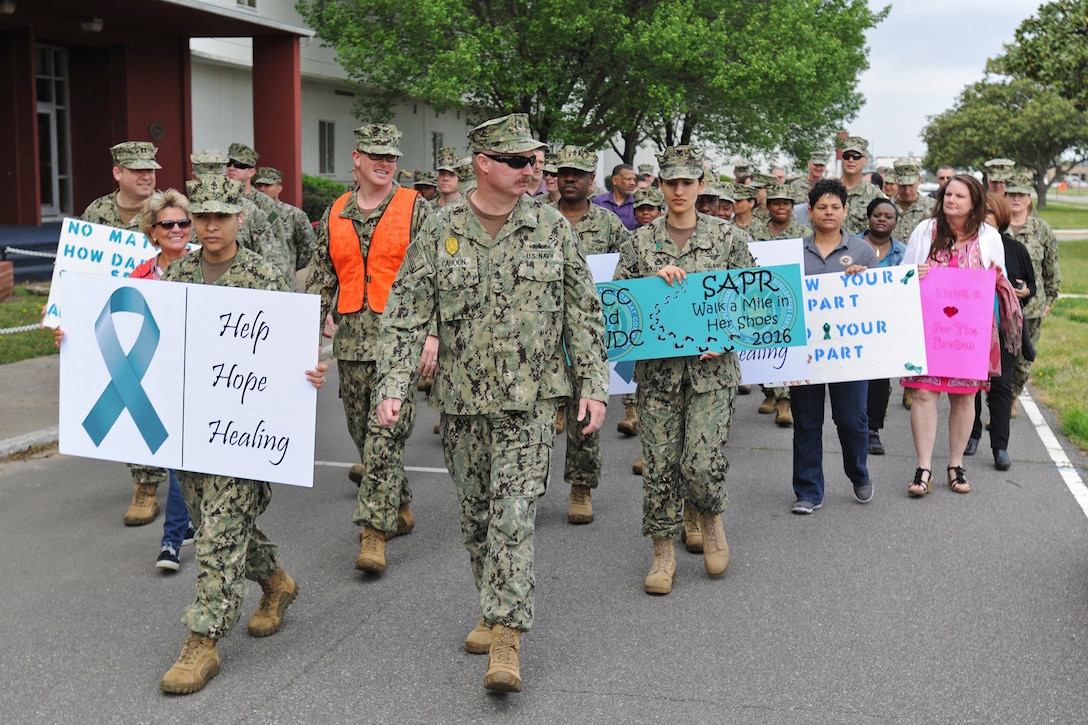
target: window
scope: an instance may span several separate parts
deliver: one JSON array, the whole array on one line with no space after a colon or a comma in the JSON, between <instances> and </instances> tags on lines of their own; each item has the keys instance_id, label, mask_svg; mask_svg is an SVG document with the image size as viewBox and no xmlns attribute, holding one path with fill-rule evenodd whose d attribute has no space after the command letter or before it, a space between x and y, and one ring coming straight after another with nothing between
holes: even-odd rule
<instances>
[{"instance_id":1,"label":"window","mask_svg":"<svg viewBox=\"0 0 1088 725\"><path fill-rule=\"evenodd\" d=\"M257 6L257 0L237 0L237 5L255 10Z\"/></svg>"},{"instance_id":2,"label":"window","mask_svg":"<svg viewBox=\"0 0 1088 725\"><path fill-rule=\"evenodd\" d=\"M35 50L35 72L38 101L37 106L38 138L39 142L38 155L40 179L41 211L43 218L54 218L72 213L72 193L70 147L70 122L68 84L68 56L65 48L39 44Z\"/></svg>"},{"instance_id":3,"label":"window","mask_svg":"<svg viewBox=\"0 0 1088 725\"><path fill-rule=\"evenodd\" d=\"M335 154L335 122L322 120L319 123L319 173L331 175L335 173L335 166L334 162Z\"/></svg>"}]
</instances>

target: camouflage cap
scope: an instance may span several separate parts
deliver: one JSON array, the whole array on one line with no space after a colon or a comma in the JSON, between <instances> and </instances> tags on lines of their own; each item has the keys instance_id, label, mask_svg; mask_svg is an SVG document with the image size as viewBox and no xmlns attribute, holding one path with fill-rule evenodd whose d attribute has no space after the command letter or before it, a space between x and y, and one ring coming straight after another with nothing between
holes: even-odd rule
<instances>
[{"instance_id":1,"label":"camouflage cap","mask_svg":"<svg viewBox=\"0 0 1088 725\"><path fill-rule=\"evenodd\" d=\"M1005 190L1006 194L1030 194L1034 191L1033 180L1031 176L1024 170L1018 170L1008 179L1006 188Z\"/></svg>"},{"instance_id":2,"label":"camouflage cap","mask_svg":"<svg viewBox=\"0 0 1088 725\"><path fill-rule=\"evenodd\" d=\"M660 170L659 177L664 181L683 178L694 179L703 178L705 171L703 166L704 156L703 150L692 146L685 145L668 147L663 153L656 155Z\"/></svg>"},{"instance_id":3,"label":"camouflage cap","mask_svg":"<svg viewBox=\"0 0 1088 725\"><path fill-rule=\"evenodd\" d=\"M455 147L448 146L439 148L436 166L436 171L444 171L455 172L456 166L460 163L461 159Z\"/></svg>"},{"instance_id":4,"label":"camouflage cap","mask_svg":"<svg viewBox=\"0 0 1088 725\"><path fill-rule=\"evenodd\" d=\"M242 182L220 175L206 175L186 182L187 194L189 198L189 212L194 214L203 213L214 213L235 214L243 210L242 201L245 189Z\"/></svg>"},{"instance_id":5,"label":"camouflage cap","mask_svg":"<svg viewBox=\"0 0 1088 725\"><path fill-rule=\"evenodd\" d=\"M531 133L527 114L516 113L482 123L469 132L468 137L470 150L474 153L492 151L502 154L528 152L547 146L534 138Z\"/></svg>"},{"instance_id":6,"label":"camouflage cap","mask_svg":"<svg viewBox=\"0 0 1088 725\"><path fill-rule=\"evenodd\" d=\"M716 199L720 198L720 186L712 180L708 180L703 189L699 194L699 197L711 197Z\"/></svg>"},{"instance_id":7,"label":"camouflage cap","mask_svg":"<svg viewBox=\"0 0 1088 725\"><path fill-rule=\"evenodd\" d=\"M652 164L640 164L637 168L639 174L646 176L653 176L654 168Z\"/></svg>"},{"instance_id":8,"label":"camouflage cap","mask_svg":"<svg viewBox=\"0 0 1088 725\"><path fill-rule=\"evenodd\" d=\"M369 124L353 130L356 142L356 150L363 153L402 155L398 145L403 134L393 124Z\"/></svg>"},{"instance_id":9,"label":"camouflage cap","mask_svg":"<svg viewBox=\"0 0 1088 725\"><path fill-rule=\"evenodd\" d=\"M767 187L766 198L768 202L772 200L787 200L794 204L795 190L791 185L785 183L781 184L776 183Z\"/></svg>"},{"instance_id":10,"label":"camouflage cap","mask_svg":"<svg viewBox=\"0 0 1088 725\"><path fill-rule=\"evenodd\" d=\"M868 156L869 150L869 142L863 138L854 136L850 136L842 141L841 149L843 152L852 151L858 152L865 156Z\"/></svg>"},{"instance_id":11,"label":"camouflage cap","mask_svg":"<svg viewBox=\"0 0 1088 725\"><path fill-rule=\"evenodd\" d=\"M892 177L894 182L898 185L911 185L918 184L920 180L921 170L921 166L916 160L909 158L901 158L894 161Z\"/></svg>"},{"instance_id":12,"label":"camouflage cap","mask_svg":"<svg viewBox=\"0 0 1088 725\"><path fill-rule=\"evenodd\" d=\"M475 180L476 176L471 156L467 156L460 159L453 169L458 176L461 182L465 182Z\"/></svg>"},{"instance_id":13,"label":"camouflage cap","mask_svg":"<svg viewBox=\"0 0 1088 725\"><path fill-rule=\"evenodd\" d=\"M207 149L194 152L190 155L190 160L193 165L214 165L225 166L229 159L225 153L217 149Z\"/></svg>"},{"instance_id":14,"label":"camouflage cap","mask_svg":"<svg viewBox=\"0 0 1088 725\"><path fill-rule=\"evenodd\" d=\"M424 185L437 187L437 173L432 171L417 170L413 175L413 185L415 186Z\"/></svg>"},{"instance_id":15,"label":"camouflage cap","mask_svg":"<svg viewBox=\"0 0 1088 725\"><path fill-rule=\"evenodd\" d=\"M549 152L545 154L545 163L543 169L544 172L555 174L558 172L558 168L556 164L557 157L556 153Z\"/></svg>"},{"instance_id":16,"label":"camouflage cap","mask_svg":"<svg viewBox=\"0 0 1088 725\"><path fill-rule=\"evenodd\" d=\"M749 183L757 188L767 188L777 183L777 179L774 175L761 172L754 172Z\"/></svg>"},{"instance_id":17,"label":"camouflage cap","mask_svg":"<svg viewBox=\"0 0 1088 725\"><path fill-rule=\"evenodd\" d=\"M255 150L243 144L235 142L230 145L227 153L229 160L234 161L255 167L260 156Z\"/></svg>"},{"instance_id":18,"label":"camouflage cap","mask_svg":"<svg viewBox=\"0 0 1088 725\"><path fill-rule=\"evenodd\" d=\"M821 149L812 152L808 160L814 164L823 165L827 166L827 162L831 154L825 149Z\"/></svg>"},{"instance_id":19,"label":"camouflage cap","mask_svg":"<svg viewBox=\"0 0 1088 725\"><path fill-rule=\"evenodd\" d=\"M736 191L735 193L736 185L730 182L723 182L718 185L719 191L719 199L731 202L735 202Z\"/></svg>"},{"instance_id":20,"label":"camouflage cap","mask_svg":"<svg viewBox=\"0 0 1088 725\"><path fill-rule=\"evenodd\" d=\"M283 177L283 173L275 168L269 167L259 167L252 183L258 185L273 185L282 183Z\"/></svg>"},{"instance_id":21,"label":"camouflage cap","mask_svg":"<svg viewBox=\"0 0 1088 725\"><path fill-rule=\"evenodd\" d=\"M757 198L758 192L758 188L749 184L733 184L733 189L734 201L749 200L753 200Z\"/></svg>"},{"instance_id":22,"label":"camouflage cap","mask_svg":"<svg viewBox=\"0 0 1088 725\"><path fill-rule=\"evenodd\" d=\"M577 146L565 145L556 153L556 169L571 168L581 171L593 173L597 170L598 157L596 152Z\"/></svg>"},{"instance_id":23,"label":"camouflage cap","mask_svg":"<svg viewBox=\"0 0 1088 725\"><path fill-rule=\"evenodd\" d=\"M660 208L664 208L665 204L662 192L653 186L635 190L633 197L634 208L636 209L642 206L654 206Z\"/></svg>"},{"instance_id":24,"label":"camouflage cap","mask_svg":"<svg viewBox=\"0 0 1088 725\"><path fill-rule=\"evenodd\" d=\"M989 181L1007 181L1012 178L1015 168L1015 162L1011 160L1003 158L996 158L985 162L986 172Z\"/></svg>"},{"instance_id":25,"label":"camouflage cap","mask_svg":"<svg viewBox=\"0 0 1088 725\"><path fill-rule=\"evenodd\" d=\"M155 160L157 149L151 142L128 141L117 144L109 149L115 166L136 170L151 170L163 168Z\"/></svg>"},{"instance_id":26,"label":"camouflage cap","mask_svg":"<svg viewBox=\"0 0 1088 725\"><path fill-rule=\"evenodd\" d=\"M750 160L742 158L734 160L734 174L738 176L744 176L749 174L752 164Z\"/></svg>"}]
</instances>

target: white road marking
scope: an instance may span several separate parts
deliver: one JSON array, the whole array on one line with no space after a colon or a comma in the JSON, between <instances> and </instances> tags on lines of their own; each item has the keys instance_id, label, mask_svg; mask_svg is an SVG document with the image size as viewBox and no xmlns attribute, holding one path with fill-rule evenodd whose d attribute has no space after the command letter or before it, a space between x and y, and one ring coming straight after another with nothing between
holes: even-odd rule
<instances>
[{"instance_id":1,"label":"white road marking","mask_svg":"<svg viewBox=\"0 0 1088 725\"><path fill-rule=\"evenodd\" d=\"M1020 405L1029 418L1042 442L1068 489L1084 513L1088 518L1088 488L1067 456L1064 450L1029 393L1025 390L1020 396Z\"/></svg>"}]
</instances>

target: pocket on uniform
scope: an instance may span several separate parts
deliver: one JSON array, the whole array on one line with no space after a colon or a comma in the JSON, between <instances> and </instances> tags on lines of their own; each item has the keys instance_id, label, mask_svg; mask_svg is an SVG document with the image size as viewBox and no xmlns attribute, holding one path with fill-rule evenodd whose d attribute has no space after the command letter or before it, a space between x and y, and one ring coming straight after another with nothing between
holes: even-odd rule
<instances>
[{"instance_id":1,"label":"pocket on uniform","mask_svg":"<svg viewBox=\"0 0 1088 725\"><path fill-rule=\"evenodd\" d=\"M467 319L479 316L482 312L479 269L476 265L471 266L449 267L437 271L436 285L438 290L440 317L445 320Z\"/></svg>"},{"instance_id":2,"label":"pocket on uniform","mask_svg":"<svg viewBox=\"0 0 1088 725\"><path fill-rule=\"evenodd\" d=\"M563 265L561 259L526 260L519 261L514 272L519 297L526 308L537 309L548 312L555 312L562 309L563 287Z\"/></svg>"}]
</instances>

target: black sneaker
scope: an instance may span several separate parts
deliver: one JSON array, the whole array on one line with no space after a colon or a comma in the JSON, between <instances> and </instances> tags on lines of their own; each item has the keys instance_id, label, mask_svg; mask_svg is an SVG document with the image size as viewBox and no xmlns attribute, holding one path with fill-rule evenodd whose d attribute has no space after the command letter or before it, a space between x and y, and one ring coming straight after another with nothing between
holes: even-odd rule
<instances>
[{"instance_id":1,"label":"black sneaker","mask_svg":"<svg viewBox=\"0 0 1088 725\"><path fill-rule=\"evenodd\" d=\"M180 567L180 563L178 551L168 544L163 546L157 560L155 567L169 571L177 571Z\"/></svg>"},{"instance_id":2,"label":"black sneaker","mask_svg":"<svg viewBox=\"0 0 1088 725\"><path fill-rule=\"evenodd\" d=\"M875 430L869 430L869 434L868 453L871 455L885 455L885 448L879 437L879 432Z\"/></svg>"},{"instance_id":3,"label":"black sneaker","mask_svg":"<svg viewBox=\"0 0 1088 725\"><path fill-rule=\"evenodd\" d=\"M822 503L814 503L803 500L796 500L790 509L792 513L800 515L805 515L812 514L817 509L821 508Z\"/></svg>"},{"instance_id":4,"label":"black sneaker","mask_svg":"<svg viewBox=\"0 0 1088 725\"><path fill-rule=\"evenodd\" d=\"M874 489L871 483L860 485L854 485L854 491L855 499L860 503L864 504L869 502L873 499L874 493Z\"/></svg>"},{"instance_id":5,"label":"black sneaker","mask_svg":"<svg viewBox=\"0 0 1088 725\"><path fill-rule=\"evenodd\" d=\"M187 527L187 529L182 542L182 545L190 545L194 543L196 530L192 523L190 522Z\"/></svg>"}]
</instances>

